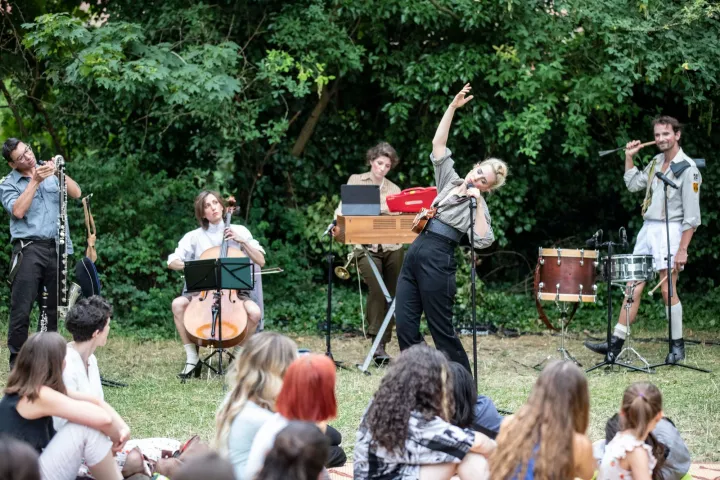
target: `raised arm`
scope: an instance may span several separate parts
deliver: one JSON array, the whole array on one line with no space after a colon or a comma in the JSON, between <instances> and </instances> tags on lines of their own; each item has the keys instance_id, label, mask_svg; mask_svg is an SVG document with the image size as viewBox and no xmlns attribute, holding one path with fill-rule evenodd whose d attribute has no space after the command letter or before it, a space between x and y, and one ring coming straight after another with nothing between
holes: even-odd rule
<instances>
[{"instance_id":1,"label":"raised arm","mask_svg":"<svg viewBox=\"0 0 720 480\"><path fill-rule=\"evenodd\" d=\"M451 125L455 110L461 107L473 99L473 95L467 96L471 89L469 82L462 89L455 97L445 112L438 126L432 142L433 148L433 156L437 159L441 158L445 153L449 131Z\"/></svg>"}]
</instances>

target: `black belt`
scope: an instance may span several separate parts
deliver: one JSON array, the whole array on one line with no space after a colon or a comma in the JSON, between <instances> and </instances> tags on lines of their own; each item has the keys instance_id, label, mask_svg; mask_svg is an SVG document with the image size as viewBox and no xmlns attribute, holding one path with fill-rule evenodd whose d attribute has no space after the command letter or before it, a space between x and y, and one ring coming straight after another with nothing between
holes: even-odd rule
<instances>
[{"instance_id":1,"label":"black belt","mask_svg":"<svg viewBox=\"0 0 720 480\"><path fill-rule=\"evenodd\" d=\"M19 239L14 239L12 243L14 244L22 241L25 245L31 242L36 244L49 245L55 245L56 241L55 239L44 239L24 238L17 238Z\"/></svg>"},{"instance_id":2,"label":"black belt","mask_svg":"<svg viewBox=\"0 0 720 480\"><path fill-rule=\"evenodd\" d=\"M457 243L459 243L462 238L464 233L434 218L429 220L426 226L425 230L444 237Z\"/></svg>"}]
</instances>

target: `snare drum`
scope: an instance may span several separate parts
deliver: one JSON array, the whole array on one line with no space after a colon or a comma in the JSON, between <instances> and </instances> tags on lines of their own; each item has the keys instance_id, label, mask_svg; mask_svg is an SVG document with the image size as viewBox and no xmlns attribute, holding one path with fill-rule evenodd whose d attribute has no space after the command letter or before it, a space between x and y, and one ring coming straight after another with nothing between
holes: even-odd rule
<instances>
[{"instance_id":1,"label":"snare drum","mask_svg":"<svg viewBox=\"0 0 720 480\"><path fill-rule=\"evenodd\" d=\"M614 255L611 260L610 265L610 272L611 282L615 283L638 282L643 282L652 281L655 277L654 261L653 256L647 255L638 255L626 254L624 255Z\"/></svg>"},{"instance_id":2,"label":"snare drum","mask_svg":"<svg viewBox=\"0 0 720 480\"><path fill-rule=\"evenodd\" d=\"M569 302L595 302L597 287L595 283L598 260L598 250L590 250L560 249L540 248L538 261L539 279L535 292L539 300Z\"/></svg>"}]
</instances>

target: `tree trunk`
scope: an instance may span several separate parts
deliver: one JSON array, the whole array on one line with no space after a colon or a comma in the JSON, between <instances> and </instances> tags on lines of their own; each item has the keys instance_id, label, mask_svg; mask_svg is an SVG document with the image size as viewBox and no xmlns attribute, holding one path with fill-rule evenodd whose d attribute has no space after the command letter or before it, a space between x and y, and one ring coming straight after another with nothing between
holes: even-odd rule
<instances>
[{"instance_id":1,"label":"tree trunk","mask_svg":"<svg viewBox=\"0 0 720 480\"><path fill-rule=\"evenodd\" d=\"M23 122L22 117L7 88L2 80L0 80L0 89L5 97L6 101L14 116L18 127L23 138L21 139L25 142L29 141L28 140L28 134Z\"/></svg>"},{"instance_id":2,"label":"tree trunk","mask_svg":"<svg viewBox=\"0 0 720 480\"><path fill-rule=\"evenodd\" d=\"M310 139L321 116L329 103L330 98L336 94L338 89L339 80L335 80L333 83L332 89L328 89L327 85L323 87L320 98L309 117L305 123L292 149L291 154L296 157L298 157L302 154L307 143Z\"/></svg>"}]
</instances>

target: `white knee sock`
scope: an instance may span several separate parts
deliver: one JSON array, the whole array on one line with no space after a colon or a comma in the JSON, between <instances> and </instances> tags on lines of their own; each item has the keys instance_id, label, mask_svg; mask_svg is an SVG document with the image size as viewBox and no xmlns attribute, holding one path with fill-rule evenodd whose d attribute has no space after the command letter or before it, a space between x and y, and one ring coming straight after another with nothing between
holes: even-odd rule
<instances>
[{"instance_id":1,"label":"white knee sock","mask_svg":"<svg viewBox=\"0 0 720 480\"><path fill-rule=\"evenodd\" d=\"M617 323L615 327L614 328L614 333L613 331L614 336L615 336L623 340L625 340L628 332L627 326Z\"/></svg>"},{"instance_id":2,"label":"white knee sock","mask_svg":"<svg viewBox=\"0 0 720 480\"><path fill-rule=\"evenodd\" d=\"M199 357L194 344L185 344L184 346L186 353L187 358L186 363L193 364L197 364Z\"/></svg>"},{"instance_id":3,"label":"white knee sock","mask_svg":"<svg viewBox=\"0 0 720 480\"><path fill-rule=\"evenodd\" d=\"M672 339L674 340L683 338L682 315L683 313L681 301L676 304L671 306L672 322ZM668 316L668 308L666 305L666 319Z\"/></svg>"}]
</instances>

